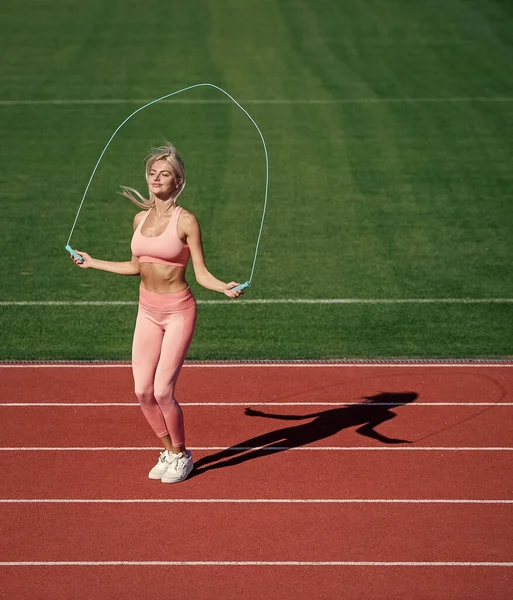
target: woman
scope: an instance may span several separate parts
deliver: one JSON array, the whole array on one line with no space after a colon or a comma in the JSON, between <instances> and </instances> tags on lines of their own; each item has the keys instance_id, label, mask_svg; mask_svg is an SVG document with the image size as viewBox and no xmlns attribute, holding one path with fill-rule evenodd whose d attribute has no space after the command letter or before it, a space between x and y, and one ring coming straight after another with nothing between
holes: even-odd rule
<instances>
[{"instance_id":1,"label":"woman","mask_svg":"<svg viewBox=\"0 0 513 600\"><path fill-rule=\"evenodd\" d=\"M73 259L82 269L93 268L123 275L141 275L139 308L133 340L132 365L136 395L147 420L164 447L157 463L149 472L149 477L167 483L184 481L193 469L192 454L186 449L182 409L174 397L176 382L194 333L196 317L196 301L185 278L186 267L191 257L198 284L208 289L220 292L231 298L237 298L243 292L233 290L237 282L224 283L212 275L207 269L204 258L199 224L195 216L175 203L185 185L184 164L172 144L167 144L151 153L146 163L146 178L149 190L149 200L132 188L122 187L124 195L144 210L135 215L132 245L132 260L125 263L99 260L82 251L76 250L83 258L83 262Z\"/></svg>"}]
</instances>

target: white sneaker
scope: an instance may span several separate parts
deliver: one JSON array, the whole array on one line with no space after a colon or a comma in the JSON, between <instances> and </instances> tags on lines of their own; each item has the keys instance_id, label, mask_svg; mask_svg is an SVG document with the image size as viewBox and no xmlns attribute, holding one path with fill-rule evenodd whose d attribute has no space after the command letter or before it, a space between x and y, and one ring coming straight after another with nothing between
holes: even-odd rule
<instances>
[{"instance_id":1,"label":"white sneaker","mask_svg":"<svg viewBox=\"0 0 513 600\"><path fill-rule=\"evenodd\" d=\"M148 475L150 479L161 479L168 469L172 463L174 463L176 455L166 450L164 450L160 455L159 459L157 463L150 471Z\"/></svg>"},{"instance_id":2,"label":"white sneaker","mask_svg":"<svg viewBox=\"0 0 513 600\"><path fill-rule=\"evenodd\" d=\"M182 481L186 479L193 469L193 459L190 451L187 451L185 455L182 453L176 454L172 454L173 460L172 464L170 464L164 474L162 475L161 480L164 483L173 483Z\"/></svg>"}]
</instances>

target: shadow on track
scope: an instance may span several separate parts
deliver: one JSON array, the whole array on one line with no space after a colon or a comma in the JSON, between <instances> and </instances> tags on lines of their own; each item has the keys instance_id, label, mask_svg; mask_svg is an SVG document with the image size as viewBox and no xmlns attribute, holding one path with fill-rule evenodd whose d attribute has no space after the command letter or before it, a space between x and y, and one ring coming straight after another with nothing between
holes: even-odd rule
<instances>
[{"instance_id":1,"label":"shadow on track","mask_svg":"<svg viewBox=\"0 0 513 600\"><path fill-rule=\"evenodd\" d=\"M210 469L220 468L238 465L246 461L307 445L332 436L344 429L355 427L358 434L371 438L385 444L412 443L407 440L387 437L376 430L377 426L394 418L397 414L390 409L414 402L419 395L415 392L383 392L377 395L365 397L365 401L359 404L330 409L305 415L272 414L247 408L244 413L248 416L290 421L311 419L310 422L278 429L247 440L224 450L197 460L192 476L198 475Z\"/></svg>"}]
</instances>

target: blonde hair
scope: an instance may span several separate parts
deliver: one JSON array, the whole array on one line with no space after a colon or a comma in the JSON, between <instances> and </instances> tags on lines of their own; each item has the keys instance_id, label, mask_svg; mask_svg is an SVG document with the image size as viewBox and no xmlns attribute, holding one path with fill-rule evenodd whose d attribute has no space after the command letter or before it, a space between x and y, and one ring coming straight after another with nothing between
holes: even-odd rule
<instances>
[{"instance_id":1,"label":"blonde hair","mask_svg":"<svg viewBox=\"0 0 513 600\"><path fill-rule=\"evenodd\" d=\"M183 161L172 144L167 142L164 146L152 149L152 153L146 158L145 175L147 183L149 180L149 175L153 164L157 161L162 160L166 160L172 168L175 175L179 182L171 197L174 203L185 187L185 171ZM147 199L135 189L127 186L120 186L122 190L121 194L129 199L139 207L148 210L152 208L155 204L155 195L150 191Z\"/></svg>"}]
</instances>

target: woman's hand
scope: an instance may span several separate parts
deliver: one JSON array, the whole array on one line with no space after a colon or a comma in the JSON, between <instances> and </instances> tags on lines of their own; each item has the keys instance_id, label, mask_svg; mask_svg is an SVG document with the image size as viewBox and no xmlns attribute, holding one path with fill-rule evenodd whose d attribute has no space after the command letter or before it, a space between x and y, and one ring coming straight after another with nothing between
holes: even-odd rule
<instances>
[{"instance_id":1,"label":"woman's hand","mask_svg":"<svg viewBox=\"0 0 513 600\"><path fill-rule=\"evenodd\" d=\"M243 291L239 290L233 291L235 290L231 289L241 284L233 281L231 282L226 284L222 291L225 295L231 298L237 298L244 293Z\"/></svg>"},{"instance_id":2,"label":"woman's hand","mask_svg":"<svg viewBox=\"0 0 513 600\"><path fill-rule=\"evenodd\" d=\"M83 260L82 262L78 259L70 255L70 257L76 265L80 267L81 268L92 268L93 264L92 264L94 259L88 254L85 252L79 250L75 250L76 252L82 256Z\"/></svg>"}]
</instances>

